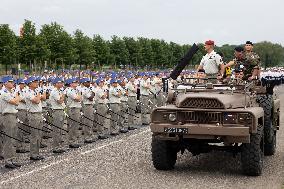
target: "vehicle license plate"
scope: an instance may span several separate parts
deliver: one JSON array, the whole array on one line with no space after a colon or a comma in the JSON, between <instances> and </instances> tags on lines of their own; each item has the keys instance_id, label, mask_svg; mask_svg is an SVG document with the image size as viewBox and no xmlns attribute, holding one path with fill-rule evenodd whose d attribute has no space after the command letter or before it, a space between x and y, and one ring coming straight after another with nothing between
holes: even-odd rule
<instances>
[{"instance_id":1,"label":"vehicle license plate","mask_svg":"<svg viewBox=\"0 0 284 189\"><path fill-rule=\"evenodd\" d=\"M186 128L171 128L165 127L164 130L165 133L182 133L183 134L188 133L188 129Z\"/></svg>"}]
</instances>

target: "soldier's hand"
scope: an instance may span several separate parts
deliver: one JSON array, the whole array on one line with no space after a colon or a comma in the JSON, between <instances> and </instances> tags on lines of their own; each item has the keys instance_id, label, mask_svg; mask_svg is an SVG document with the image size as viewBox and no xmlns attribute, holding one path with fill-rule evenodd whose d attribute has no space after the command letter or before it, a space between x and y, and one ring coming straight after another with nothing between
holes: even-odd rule
<instances>
[{"instance_id":1,"label":"soldier's hand","mask_svg":"<svg viewBox=\"0 0 284 189\"><path fill-rule=\"evenodd\" d=\"M219 80L223 79L223 76L222 75L218 75L217 78Z\"/></svg>"}]
</instances>

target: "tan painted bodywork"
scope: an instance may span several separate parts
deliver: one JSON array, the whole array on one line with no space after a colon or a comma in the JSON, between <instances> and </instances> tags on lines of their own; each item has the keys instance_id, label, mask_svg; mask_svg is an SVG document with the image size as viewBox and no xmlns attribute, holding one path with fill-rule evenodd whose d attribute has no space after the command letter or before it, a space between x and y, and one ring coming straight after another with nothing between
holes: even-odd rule
<instances>
[{"instance_id":1,"label":"tan painted bodywork","mask_svg":"<svg viewBox=\"0 0 284 189\"><path fill-rule=\"evenodd\" d=\"M245 106L244 101L245 103L245 95L243 94L235 94L233 95L229 94L225 94L207 93L193 93L189 94L182 94L178 95L178 97L176 101L176 105L177 107L181 107L181 105L186 99L191 98L196 98L211 99L215 99L224 104L225 109L226 108L238 108L243 107ZM248 96L247 99L249 98Z\"/></svg>"},{"instance_id":2,"label":"tan painted bodywork","mask_svg":"<svg viewBox=\"0 0 284 189\"><path fill-rule=\"evenodd\" d=\"M253 107L243 108L246 106L244 105L245 99L244 94L231 94L201 93L188 93L186 94L180 94L177 96L175 104L168 105L163 107L155 108L151 115L151 122L150 126L153 136L157 137L162 140L178 140L181 135L184 138L207 139L221 139L225 142L236 143L250 143L250 133L257 133L257 126L264 123L264 113L262 107ZM184 123L181 119L174 122L168 121L170 120L165 121L165 114L174 113L178 116L178 112L191 112L234 113L247 113L252 116L252 123L250 126L233 124L194 124ZM183 101L184 101L189 98L215 99L224 104L224 109L206 109L186 108L180 107ZM176 133L169 134L164 132L164 128L188 128L188 134L175 134ZM275 108L279 106L279 104L276 100ZM251 102L247 96L247 103Z\"/></svg>"}]
</instances>

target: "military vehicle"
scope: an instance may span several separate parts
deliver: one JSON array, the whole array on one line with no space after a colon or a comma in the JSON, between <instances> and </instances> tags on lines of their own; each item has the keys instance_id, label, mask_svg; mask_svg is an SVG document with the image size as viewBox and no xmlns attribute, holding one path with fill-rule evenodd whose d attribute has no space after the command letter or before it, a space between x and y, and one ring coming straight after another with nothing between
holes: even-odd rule
<instances>
[{"instance_id":1,"label":"military vehicle","mask_svg":"<svg viewBox=\"0 0 284 189\"><path fill-rule=\"evenodd\" d=\"M225 84L212 84L208 78L204 78L202 84L195 83L196 78L185 78L182 83L176 85L173 89L168 91L168 96L167 105L154 109L151 115L151 121L150 126L152 133L152 159L154 167L159 170L168 170L173 169L177 159L177 152L183 154L186 149L194 155L203 153L207 153L213 150L222 150L231 152L235 154L240 153L241 157L240 160L244 174L255 176L261 175L263 166L263 155L269 156L274 154L276 150L276 133L279 128L280 101L273 92L273 88L283 82L283 78L265 78L261 80L243 81L233 80ZM186 56L181 61L171 74L171 78L176 79L179 74L198 49L195 44Z\"/></svg>"}]
</instances>

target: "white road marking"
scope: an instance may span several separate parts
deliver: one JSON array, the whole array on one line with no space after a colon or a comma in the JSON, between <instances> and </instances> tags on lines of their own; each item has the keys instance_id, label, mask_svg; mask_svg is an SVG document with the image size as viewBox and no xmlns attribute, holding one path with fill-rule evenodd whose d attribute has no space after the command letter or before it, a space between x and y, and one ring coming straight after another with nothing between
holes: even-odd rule
<instances>
[{"instance_id":1,"label":"white road marking","mask_svg":"<svg viewBox=\"0 0 284 189\"><path fill-rule=\"evenodd\" d=\"M69 161L70 159L71 158L66 158L61 160L60 160L38 168L34 169L33 170L19 175L0 182L0 185L7 183L19 178L30 175L31 174L44 170L50 167L58 164L65 161ZM135 137L144 133L148 132L151 129L147 129L147 130L140 132L136 134L130 135L129 137L120 139L121 140L114 141L104 145L98 147L93 149L82 152L79 154L84 155L90 153L94 151L99 150L112 145L118 143L125 141L131 138Z\"/></svg>"}]
</instances>

